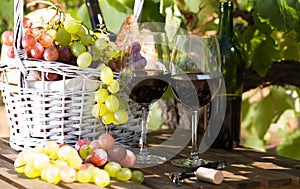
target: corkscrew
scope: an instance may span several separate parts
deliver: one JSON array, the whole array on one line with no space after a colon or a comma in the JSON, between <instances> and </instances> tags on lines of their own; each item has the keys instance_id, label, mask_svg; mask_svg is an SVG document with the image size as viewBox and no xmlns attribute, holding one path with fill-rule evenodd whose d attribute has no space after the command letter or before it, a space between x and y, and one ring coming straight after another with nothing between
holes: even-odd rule
<instances>
[{"instance_id":1,"label":"corkscrew","mask_svg":"<svg viewBox=\"0 0 300 189\"><path fill-rule=\"evenodd\" d=\"M173 183L177 185L177 186L181 185L184 181L184 179L194 177L196 176L198 179L203 180L217 184L221 183L223 179L223 174L218 170L225 168L226 166L226 162L224 161L210 161L212 162L208 162L203 165L196 167L192 168L189 170L182 172L172 172L169 177Z\"/></svg>"}]
</instances>

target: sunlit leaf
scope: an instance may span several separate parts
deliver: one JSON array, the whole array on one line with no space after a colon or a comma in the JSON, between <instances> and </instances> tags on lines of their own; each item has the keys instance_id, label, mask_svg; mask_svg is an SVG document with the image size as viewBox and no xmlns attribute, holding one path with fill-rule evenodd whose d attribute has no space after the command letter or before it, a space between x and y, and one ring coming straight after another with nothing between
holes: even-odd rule
<instances>
[{"instance_id":1,"label":"sunlit leaf","mask_svg":"<svg viewBox=\"0 0 300 189\"><path fill-rule=\"evenodd\" d=\"M295 0L290 0L288 5L287 1L283 0L256 0L256 4L255 8L257 12L261 17L266 18L268 19L271 25L275 27L279 30L285 31L289 31L297 26L297 24L299 20L299 15L297 14L297 10L293 7L289 5L289 4L294 4L294 5L299 4L299 1Z\"/></svg>"},{"instance_id":2,"label":"sunlit leaf","mask_svg":"<svg viewBox=\"0 0 300 189\"><path fill-rule=\"evenodd\" d=\"M265 151L265 142L261 139L256 136L250 136L246 137L244 146L247 147L253 148L258 150Z\"/></svg>"},{"instance_id":3,"label":"sunlit leaf","mask_svg":"<svg viewBox=\"0 0 300 189\"><path fill-rule=\"evenodd\" d=\"M265 76L268 71L268 70L273 63L273 61L278 54L278 50L275 49L275 44L274 40L270 37L266 37L266 39L259 44L255 50L253 56L252 61L253 59L253 67L257 72L259 74L263 76Z\"/></svg>"},{"instance_id":4,"label":"sunlit leaf","mask_svg":"<svg viewBox=\"0 0 300 189\"><path fill-rule=\"evenodd\" d=\"M118 33L119 30L123 22L128 15L133 13L133 9L128 7L124 4L118 1L104 0L99 0L99 5L101 8L102 13L104 18L104 20L109 31L111 31L114 33Z\"/></svg>"},{"instance_id":5,"label":"sunlit leaf","mask_svg":"<svg viewBox=\"0 0 300 189\"><path fill-rule=\"evenodd\" d=\"M299 148L300 142L300 130L298 130L294 133L289 135L281 145L277 147L277 153L280 155L285 156L291 158L300 159L300 152Z\"/></svg>"},{"instance_id":6,"label":"sunlit leaf","mask_svg":"<svg viewBox=\"0 0 300 189\"><path fill-rule=\"evenodd\" d=\"M254 125L257 132L259 138L262 139L263 139L264 136L269 128L269 127L272 122L274 114L275 109L275 105L272 98L270 94L269 95L256 103L255 111L253 114L253 125Z\"/></svg>"}]
</instances>

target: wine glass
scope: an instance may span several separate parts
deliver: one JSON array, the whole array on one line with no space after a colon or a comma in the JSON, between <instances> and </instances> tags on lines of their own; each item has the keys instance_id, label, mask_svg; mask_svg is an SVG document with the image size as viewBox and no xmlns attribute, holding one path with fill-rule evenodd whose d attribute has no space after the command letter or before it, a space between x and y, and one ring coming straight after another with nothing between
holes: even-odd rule
<instances>
[{"instance_id":1,"label":"wine glass","mask_svg":"<svg viewBox=\"0 0 300 189\"><path fill-rule=\"evenodd\" d=\"M218 41L216 36L206 36L184 35L178 35L175 37L171 60L171 78L170 83L174 93L177 98L184 106L188 107L191 112L192 117L191 121L192 127L191 126L192 134L192 147L191 152L188 158L178 159L172 160L172 163L179 166L188 167L194 167L203 165L205 162L200 156L197 144L197 130L200 108L205 107L215 96L221 85L222 78L220 64L220 54Z\"/></svg>"},{"instance_id":2,"label":"wine glass","mask_svg":"<svg viewBox=\"0 0 300 189\"><path fill-rule=\"evenodd\" d=\"M136 157L136 165L154 164L166 161L166 158L158 155L150 154L147 149L147 125L149 108L152 103L157 100L160 99L168 87L170 76L169 67L169 52L168 41L165 33L161 32L152 32L147 30L139 34L139 38L124 39L124 56L122 61L121 80L124 85L125 90L129 96L130 99L141 106L141 110L142 114L141 119L141 133L139 154Z\"/></svg>"}]
</instances>

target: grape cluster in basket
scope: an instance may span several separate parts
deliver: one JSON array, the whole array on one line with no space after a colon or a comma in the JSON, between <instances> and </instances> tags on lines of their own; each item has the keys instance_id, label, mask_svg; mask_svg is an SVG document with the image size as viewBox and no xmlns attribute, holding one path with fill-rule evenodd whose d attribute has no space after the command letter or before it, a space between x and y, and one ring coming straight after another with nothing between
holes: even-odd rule
<instances>
[{"instance_id":1,"label":"grape cluster in basket","mask_svg":"<svg viewBox=\"0 0 300 189\"><path fill-rule=\"evenodd\" d=\"M137 183L141 184L144 180L144 176L141 171L131 169L135 164L136 157L132 152L121 145L116 145L114 139L110 134L104 133L98 139L91 141L86 139L82 139L77 142L74 147L64 144L60 145L52 141L48 141L41 145L36 146L34 149L21 151L18 155L14 163L14 168L18 173L23 174L29 178L39 178L50 183L57 184L61 182L66 183L71 183L75 182L84 183L94 183L100 186L105 186L109 185L111 179L116 179L120 181L125 181Z\"/></svg>"},{"instance_id":2,"label":"grape cluster in basket","mask_svg":"<svg viewBox=\"0 0 300 189\"><path fill-rule=\"evenodd\" d=\"M53 5L55 11L48 11L43 14L54 14L52 18L46 23L36 25L30 18L25 17L23 21L24 32L21 43L22 48L25 49L28 58L50 61L56 61L73 65L83 68L91 67L91 63L95 62L95 64L106 63L119 51L115 43L111 42L105 29L99 29L98 31L94 32L88 29L81 21L74 19L71 15L64 12L58 6L53 4L49 0L44 2ZM7 51L7 56L11 58L15 58L15 54L13 46L14 38L14 31L5 31L2 35L2 43L9 47Z\"/></svg>"}]
</instances>

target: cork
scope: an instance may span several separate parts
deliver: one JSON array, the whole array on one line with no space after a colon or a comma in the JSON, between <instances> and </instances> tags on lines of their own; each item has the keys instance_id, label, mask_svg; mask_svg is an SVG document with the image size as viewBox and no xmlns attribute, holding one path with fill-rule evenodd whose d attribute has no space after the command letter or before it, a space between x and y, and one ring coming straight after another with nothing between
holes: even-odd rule
<instances>
[{"instance_id":1,"label":"cork","mask_svg":"<svg viewBox=\"0 0 300 189\"><path fill-rule=\"evenodd\" d=\"M223 173L219 170L212 169L201 167L199 167L196 171L196 176L198 179L199 180L208 182L216 184L221 184L224 178Z\"/></svg>"}]
</instances>

